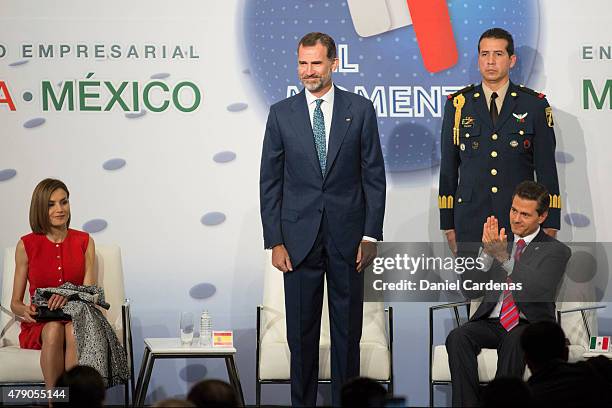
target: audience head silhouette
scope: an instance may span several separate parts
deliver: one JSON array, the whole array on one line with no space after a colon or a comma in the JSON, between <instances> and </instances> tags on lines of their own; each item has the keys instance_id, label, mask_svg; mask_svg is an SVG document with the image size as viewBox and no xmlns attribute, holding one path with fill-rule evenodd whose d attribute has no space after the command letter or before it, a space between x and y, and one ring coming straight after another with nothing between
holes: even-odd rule
<instances>
[{"instance_id":1,"label":"audience head silhouette","mask_svg":"<svg viewBox=\"0 0 612 408\"><path fill-rule=\"evenodd\" d=\"M57 387L67 387L69 390L69 401L64 403L52 403L56 407L102 407L105 397L105 385L102 377L97 370L88 366L77 365L60 376L55 385Z\"/></svg>"},{"instance_id":2,"label":"audience head silhouette","mask_svg":"<svg viewBox=\"0 0 612 408\"><path fill-rule=\"evenodd\" d=\"M236 407L240 406L240 404L233 388L225 382L220 380L204 380L193 386L186 398L198 407L223 408Z\"/></svg>"},{"instance_id":3,"label":"audience head silhouette","mask_svg":"<svg viewBox=\"0 0 612 408\"><path fill-rule=\"evenodd\" d=\"M534 373L538 371L546 364L554 360L558 360L567 361L569 350L566 344L565 334L562 329L556 322L546 321L532 323L523 331L521 338L521 346L524 350L525 360L530 370Z\"/></svg>"},{"instance_id":4,"label":"audience head silhouette","mask_svg":"<svg viewBox=\"0 0 612 408\"><path fill-rule=\"evenodd\" d=\"M387 392L382 385L369 378L361 377L357 377L346 382L342 388L341 393L341 405L344 407L379 407L384 406Z\"/></svg>"}]
</instances>

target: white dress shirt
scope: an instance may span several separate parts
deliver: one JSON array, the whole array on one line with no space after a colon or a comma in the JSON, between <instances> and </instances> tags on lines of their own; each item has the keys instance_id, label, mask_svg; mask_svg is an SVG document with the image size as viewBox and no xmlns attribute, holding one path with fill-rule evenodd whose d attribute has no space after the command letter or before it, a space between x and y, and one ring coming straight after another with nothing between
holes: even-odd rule
<instances>
[{"instance_id":1,"label":"white dress shirt","mask_svg":"<svg viewBox=\"0 0 612 408\"><path fill-rule=\"evenodd\" d=\"M316 105L316 101L321 98L323 101L320 106L323 114L325 128L326 150L329 150L329 141L331 126L333 115L333 109L335 90L333 83L331 87L325 94L320 97L313 95L309 90L305 88L305 94L312 128L314 127L313 120L313 116ZM377 242L377 239L367 236L363 236L362 240L373 242Z\"/></svg>"},{"instance_id":2,"label":"white dress shirt","mask_svg":"<svg viewBox=\"0 0 612 408\"><path fill-rule=\"evenodd\" d=\"M540 231L539 225L537 229L534 233L524 237L514 236L514 241L510 258L501 265L509 277L511 275L514 265L514 257L516 250L516 244L522 238L525 242L524 252L529 244ZM488 317L493 318L499 318L503 301L503 292L502 292L496 305ZM481 251L481 255L484 266L484 271L489 271L493 263L493 257ZM521 311L519 316L523 318L525 317Z\"/></svg>"}]
</instances>

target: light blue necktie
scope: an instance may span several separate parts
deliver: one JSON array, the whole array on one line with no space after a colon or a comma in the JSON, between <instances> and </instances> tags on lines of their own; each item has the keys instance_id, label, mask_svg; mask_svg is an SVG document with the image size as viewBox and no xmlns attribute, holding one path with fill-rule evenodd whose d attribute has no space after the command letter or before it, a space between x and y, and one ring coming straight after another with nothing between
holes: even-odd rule
<instances>
[{"instance_id":1,"label":"light blue necktie","mask_svg":"<svg viewBox=\"0 0 612 408\"><path fill-rule=\"evenodd\" d=\"M323 113L320 106L323 101L322 99L316 99L316 106L313 113L313 131L316 149L321 169L322 174L324 177L326 170L326 147L325 126Z\"/></svg>"}]
</instances>

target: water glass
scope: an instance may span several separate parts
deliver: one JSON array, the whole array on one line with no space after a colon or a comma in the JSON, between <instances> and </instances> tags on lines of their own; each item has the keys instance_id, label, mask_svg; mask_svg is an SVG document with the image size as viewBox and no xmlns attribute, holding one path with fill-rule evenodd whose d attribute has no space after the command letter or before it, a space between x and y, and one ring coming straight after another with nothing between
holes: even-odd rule
<instances>
[{"instance_id":1,"label":"water glass","mask_svg":"<svg viewBox=\"0 0 612 408\"><path fill-rule=\"evenodd\" d=\"M181 312L180 319L180 338L182 346L189 346L192 344L194 335L194 326L195 328L194 319L194 314L191 312Z\"/></svg>"}]
</instances>

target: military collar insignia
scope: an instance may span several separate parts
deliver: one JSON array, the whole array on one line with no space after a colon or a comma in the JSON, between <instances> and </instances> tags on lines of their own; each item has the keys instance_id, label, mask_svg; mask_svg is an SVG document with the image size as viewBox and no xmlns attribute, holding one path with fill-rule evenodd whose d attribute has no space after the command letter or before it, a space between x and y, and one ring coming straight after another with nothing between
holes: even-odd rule
<instances>
[{"instance_id":1,"label":"military collar insignia","mask_svg":"<svg viewBox=\"0 0 612 408\"><path fill-rule=\"evenodd\" d=\"M516 119L518 124L519 123L525 123L525 117L527 117L528 113L528 112L521 114L513 113L513 115Z\"/></svg>"}]
</instances>

